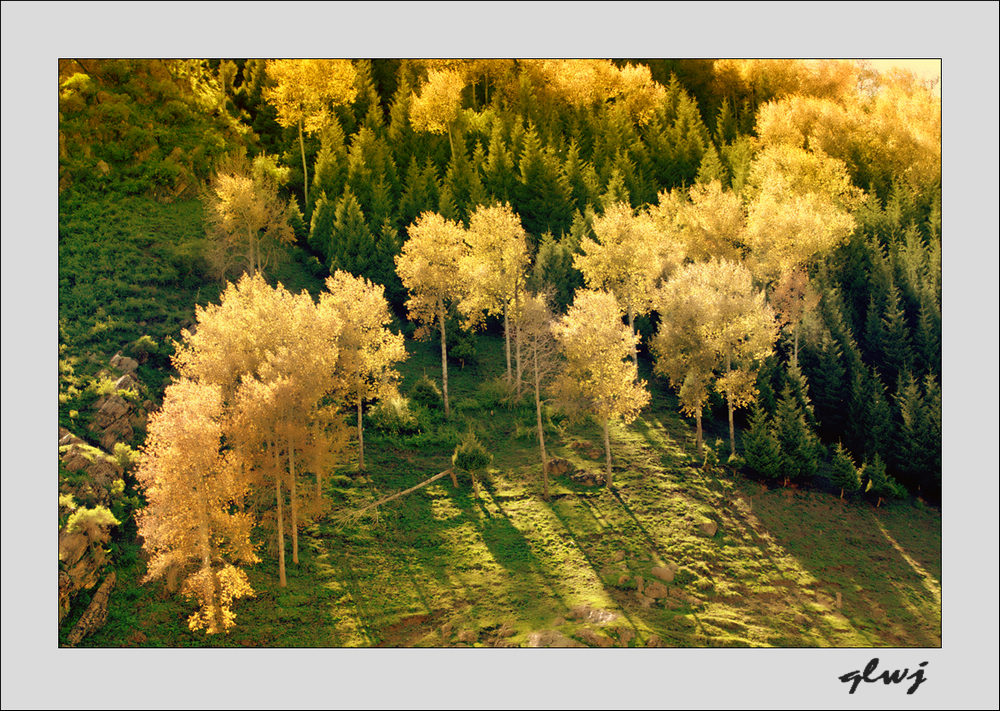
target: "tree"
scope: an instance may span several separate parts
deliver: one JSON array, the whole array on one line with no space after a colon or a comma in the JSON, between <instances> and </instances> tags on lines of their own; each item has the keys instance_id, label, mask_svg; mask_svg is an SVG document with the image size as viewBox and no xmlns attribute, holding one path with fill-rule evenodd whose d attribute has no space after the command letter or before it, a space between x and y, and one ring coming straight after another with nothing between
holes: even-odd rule
<instances>
[{"instance_id":1,"label":"tree","mask_svg":"<svg viewBox=\"0 0 1000 711\"><path fill-rule=\"evenodd\" d=\"M526 234L518 217L508 205L479 206L472 215L465 240L468 246L460 267L467 280L468 287L458 306L468 325L474 326L481 323L483 314L499 315L503 317L508 385L512 384L511 353L511 321L518 322L523 289L529 262ZM517 357L517 383L520 388L521 362Z\"/></svg>"},{"instance_id":2,"label":"tree","mask_svg":"<svg viewBox=\"0 0 1000 711\"><path fill-rule=\"evenodd\" d=\"M875 454L871 462L864 465L863 469L868 478L865 490L877 498L876 508L880 507L881 503L887 498L901 498L905 495L905 491L886 470L885 465L879 455Z\"/></svg>"},{"instance_id":3,"label":"tree","mask_svg":"<svg viewBox=\"0 0 1000 711\"><path fill-rule=\"evenodd\" d=\"M555 372L557 347L552 333L554 318L546 297L541 294L533 294L526 297L521 314L521 332L524 344L524 356L533 387L536 411L536 421L542 469L543 485L543 499L549 501L548 479L548 458L545 443L542 410L544 401L542 395L548 387Z\"/></svg>"},{"instance_id":4,"label":"tree","mask_svg":"<svg viewBox=\"0 0 1000 711\"><path fill-rule=\"evenodd\" d=\"M839 442L835 446L831 466L830 478L834 486L840 488L840 498L843 499L845 492L851 493L859 490L861 485L859 472L854 462Z\"/></svg>"},{"instance_id":5,"label":"tree","mask_svg":"<svg viewBox=\"0 0 1000 711\"><path fill-rule=\"evenodd\" d=\"M741 200L735 192L723 190L721 182L714 180L707 183L697 183L686 191L675 189L669 192L664 191L659 194L657 205L651 206L649 212L656 225L664 234L666 241L675 245L681 256L696 261L707 261L712 258L725 259L736 262L742 258L745 223L744 209Z\"/></svg>"},{"instance_id":6,"label":"tree","mask_svg":"<svg viewBox=\"0 0 1000 711\"><path fill-rule=\"evenodd\" d=\"M612 420L622 419L627 425L651 399L643 381L637 380L637 368L634 362L627 362L637 339L622 322L618 304L613 294L588 290L579 290L569 311L553 327L553 334L565 359L565 367L556 377L553 388L564 408L572 414L590 413L602 424L606 456L605 480L608 490L612 485L611 457L609 425Z\"/></svg>"},{"instance_id":7,"label":"tree","mask_svg":"<svg viewBox=\"0 0 1000 711\"><path fill-rule=\"evenodd\" d=\"M466 251L464 231L461 226L435 213L425 212L408 229L409 237L395 259L397 271L404 286L411 294L406 303L410 318L422 324L417 333L418 337L426 337L436 322L440 330L443 388L446 417L450 415L447 372L446 322L448 309L460 299L465 290L460 266Z\"/></svg>"},{"instance_id":8,"label":"tree","mask_svg":"<svg viewBox=\"0 0 1000 711\"><path fill-rule=\"evenodd\" d=\"M627 203L616 203L606 210L603 215L594 218L593 224L596 240L585 237L581 243L582 253L574 257L574 265L582 274L589 289L605 290L613 293L627 316L630 332L635 335L635 318L648 312L652 304L653 289L661 273L659 234L645 215L636 216ZM637 352L633 346L632 363L637 366Z\"/></svg>"},{"instance_id":9,"label":"tree","mask_svg":"<svg viewBox=\"0 0 1000 711\"><path fill-rule=\"evenodd\" d=\"M410 101L410 122L415 130L447 135L449 139L451 157L456 154L455 136L461 114L462 92L466 84L463 74L455 69L430 70L424 84L421 88L419 94L412 95Z\"/></svg>"},{"instance_id":10,"label":"tree","mask_svg":"<svg viewBox=\"0 0 1000 711\"><path fill-rule=\"evenodd\" d=\"M471 430L462 439L453 452L452 463L454 468L469 473L473 486L474 496L479 499L479 490L476 472L486 467L492 462L493 458Z\"/></svg>"},{"instance_id":11,"label":"tree","mask_svg":"<svg viewBox=\"0 0 1000 711\"><path fill-rule=\"evenodd\" d=\"M767 412L758 404L755 404L750 417L748 430L745 434L743 440L744 457L749 467L760 475L768 479L775 479L780 476L782 465L781 452L775 439Z\"/></svg>"},{"instance_id":12,"label":"tree","mask_svg":"<svg viewBox=\"0 0 1000 711\"><path fill-rule=\"evenodd\" d=\"M308 177L303 134L312 134L323 129L334 120L333 106L351 103L357 95L355 69L348 59L284 59L266 61L267 76L275 83L264 89L264 99L276 109L278 123L285 127L297 126L302 159L305 202L308 206Z\"/></svg>"},{"instance_id":13,"label":"tree","mask_svg":"<svg viewBox=\"0 0 1000 711\"><path fill-rule=\"evenodd\" d=\"M786 384L778 401L774 421L775 436L782 456L782 470L786 482L790 479L806 478L815 474L818 466L817 448L820 446L817 438L808 425L805 414L798 400L790 387Z\"/></svg>"},{"instance_id":14,"label":"tree","mask_svg":"<svg viewBox=\"0 0 1000 711\"><path fill-rule=\"evenodd\" d=\"M244 156L236 156L221 161L203 197L208 231L214 246L209 253L220 278L225 279L233 263L243 261L248 272L260 272L266 267L278 246L293 242L295 235L288 221L289 203L280 199L276 183L263 172L255 172Z\"/></svg>"},{"instance_id":15,"label":"tree","mask_svg":"<svg viewBox=\"0 0 1000 711\"><path fill-rule=\"evenodd\" d=\"M278 524L276 528L280 584L285 585L283 500L286 486L290 495L293 562L297 562L298 509L296 456L318 431L312 426L321 413L320 404L329 397L335 402L342 397L343 385L339 382L337 363L341 321L331 309L318 308L306 291L294 296L280 285L272 289L258 273L229 285L217 305L196 308L197 330L184 332L173 361L182 377L219 387L227 412L226 437L243 473L260 492L273 481ZM318 446L331 446L327 441Z\"/></svg>"},{"instance_id":16,"label":"tree","mask_svg":"<svg viewBox=\"0 0 1000 711\"><path fill-rule=\"evenodd\" d=\"M148 503L136 516L139 534L150 557L146 579L155 579L167 574L184 576L184 592L199 602L199 610L188 618L191 630L204 628L211 634L226 631L235 623L231 605L234 599L254 594L246 574L233 563L253 563L258 561L251 539L252 517L238 509L248 487L222 446L224 413L221 388L183 379L166 387L163 409L151 416L136 475Z\"/></svg>"},{"instance_id":17,"label":"tree","mask_svg":"<svg viewBox=\"0 0 1000 711\"><path fill-rule=\"evenodd\" d=\"M329 308L336 312L343 326L340 333L338 366L346 386L346 404L356 407L359 460L359 469L365 469L364 438L362 421L363 405L366 400L387 398L395 395L399 376L394 365L406 359L403 335L391 332L387 327L393 319L384 296L384 287L339 270L326 280L326 291L320 294L320 308Z\"/></svg>"}]
</instances>

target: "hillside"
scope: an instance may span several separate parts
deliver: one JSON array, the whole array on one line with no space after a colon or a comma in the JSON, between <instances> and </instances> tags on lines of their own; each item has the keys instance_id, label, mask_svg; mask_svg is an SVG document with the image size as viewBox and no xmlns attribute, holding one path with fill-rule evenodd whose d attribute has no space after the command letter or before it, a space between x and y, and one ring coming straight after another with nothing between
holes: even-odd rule
<instances>
[{"instance_id":1,"label":"hillside","mask_svg":"<svg viewBox=\"0 0 1000 711\"><path fill-rule=\"evenodd\" d=\"M940 94L913 75L849 61L683 60L63 60L59 76L59 643L66 646L322 646L936 647L941 645L941 261ZM475 436L492 458L474 481L453 460L458 445ZM538 429L548 448L551 498L542 497ZM440 474L441 479L360 515L361 508ZM389 358L366 338L404 344L406 358ZM540 352L539 403L531 386ZM367 468L356 455L363 431ZM384 324L359 326L384 310Z\"/></svg>"}]
</instances>

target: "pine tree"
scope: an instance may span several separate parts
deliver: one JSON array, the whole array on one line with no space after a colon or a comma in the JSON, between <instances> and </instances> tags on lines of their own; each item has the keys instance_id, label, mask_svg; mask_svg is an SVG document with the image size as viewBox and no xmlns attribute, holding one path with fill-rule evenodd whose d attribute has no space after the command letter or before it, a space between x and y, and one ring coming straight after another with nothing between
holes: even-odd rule
<instances>
[{"instance_id":1,"label":"pine tree","mask_svg":"<svg viewBox=\"0 0 1000 711\"><path fill-rule=\"evenodd\" d=\"M861 481L858 469L847 451L838 442L835 446L831 463L830 479L832 484L840 489L840 498L843 499L845 493L853 493L860 489Z\"/></svg>"},{"instance_id":2,"label":"pine tree","mask_svg":"<svg viewBox=\"0 0 1000 711\"><path fill-rule=\"evenodd\" d=\"M324 264L329 265L333 256L333 230L336 217L336 203L328 199L325 191L320 193L312 214L308 242L311 248L322 255Z\"/></svg>"},{"instance_id":3,"label":"pine tree","mask_svg":"<svg viewBox=\"0 0 1000 711\"><path fill-rule=\"evenodd\" d=\"M911 348L908 335L909 331L901 304L900 290L892 283L889 290L888 299L882 319L880 351L881 355L882 372L888 383L896 383L905 371L909 370L911 358Z\"/></svg>"},{"instance_id":4,"label":"pine tree","mask_svg":"<svg viewBox=\"0 0 1000 711\"><path fill-rule=\"evenodd\" d=\"M330 265L331 272L341 269L357 276L368 274L376 260L375 243L358 202L349 187L338 202L333 226Z\"/></svg>"},{"instance_id":5,"label":"pine tree","mask_svg":"<svg viewBox=\"0 0 1000 711\"><path fill-rule=\"evenodd\" d=\"M315 160L312 184L310 195L312 204L307 205L307 210L311 215L320 194L337 195L342 193L347 181L348 165L348 155L343 132L338 121L334 117L329 125L322 133L322 146Z\"/></svg>"},{"instance_id":6,"label":"pine tree","mask_svg":"<svg viewBox=\"0 0 1000 711\"><path fill-rule=\"evenodd\" d=\"M497 120L493 124L486 162L483 168L483 184L488 195L500 202L508 202L513 199L517 178L514 166L514 160L504 138L503 125L501 121Z\"/></svg>"},{"instance_id":7,"label":"pine tree","mask_svg":"<svg viewBox=\"0 0 1000 711\"><path fill-rule=\"evenodd\" d=\"M782 464L781 451L773 434L770 419L765 411L759 404L755 404L749 420L749 428L743 437L743 444L744 458L748 466L759 475L767 479L777 479L782 474Z\"/></svg>"},{"instance_id":8,"label":"pine tree","mask_svg":"<svg viewBox=\"0 0 1000 711\"><path fill-rule=\"evenodd\" d=\"M886 498L900 498L905 496L905 489L899 485L891 475L887 473L885 465L877 453L876 453L870 463L866 463L863 468L868 480L865 490L877 498L877 509Z\"/></svg>"},{"instance_id":9,"label":"pine tree","mask_svg":"<svg viewBox=\"0 0 1000 711\"><path fill-rule=\"evenodd\" d=\"M783 474L786 480L793 479L805 479L815 475L818 465L817 449L818 441L809 427L798 398L790 386L786 384L777 403L774 426L776 439L781 453Z\"/></svg>"}]
</instances>

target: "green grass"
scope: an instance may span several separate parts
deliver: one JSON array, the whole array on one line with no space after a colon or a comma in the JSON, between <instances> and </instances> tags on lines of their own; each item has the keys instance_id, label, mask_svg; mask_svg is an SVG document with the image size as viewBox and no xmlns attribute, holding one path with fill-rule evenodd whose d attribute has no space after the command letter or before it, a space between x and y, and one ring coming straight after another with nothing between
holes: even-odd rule
<instances>
[{"instance_id":1,"label":"green grass","mask_svg":"<svg viewBox=\"0 0 1000 711\"><path fill-rule=\"evenodd\" d=\"M825 492L766 487L722 469L706 472L691 466L690 427L668 406L670 397L658 397L652 410L631 425L611 428L616 488L611 492L554 478L550 503L541 500L537 442L516 432L530 422L531 408L496 405L489 409L465 408L448 424L440 416L427 418L435 431L418 448L371 431L366 434L367 475L358 475L353 461L327 487L332 514L304 528L300 538L300 564L288 566L288 587L278 587L274 557L264 549L262 562L248 571L257 596L237 602L237 625L228 635L209 637L186 629L189 603L167 592L161 582L140 584L141 563L123 577L111 601L108 625L83 643L92 646L455 646L460 631L473 630L477 646L528 645L530 633L550 629L582 640L590 630L642 647L654 634L668 646L940 646L940 512L902 501L875 508L866 501L843 501ZM334 515L413 485L450 465L451 439L471 427L496 458L481 478L481 499L474 498L468 478L460 478L457 490L447 478L380 508L378 518L340 525ZM563 423L550 429L549 452L595 471L603 466L600 433L596 425ZM451 402L482 396L482 380L503 373L501 341L493 336L478 337L479 366L449 369ZM402 391L423 375L441 379L437 343L410 343ZM636 590L655 581L651 567L669 562L680 566L667 598L646 605ZM580 606L614 615L608 623L572 619ZM719 524L715 537L707 538L694 527L708 518Z\"/></svg>"}]
</instances>

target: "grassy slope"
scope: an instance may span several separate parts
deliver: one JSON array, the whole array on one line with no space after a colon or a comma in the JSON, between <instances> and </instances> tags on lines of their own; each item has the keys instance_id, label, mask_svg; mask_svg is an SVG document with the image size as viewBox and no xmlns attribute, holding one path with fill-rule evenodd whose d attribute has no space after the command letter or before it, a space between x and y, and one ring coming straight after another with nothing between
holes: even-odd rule
<instances>
[{"instance_id":1,"label":"grassy slope","mask_svg":"<svg viewBox=\"0 0 1000 711\"><path fill-rule=\"evenodd\" d=\"M481 367L450 370L452 403L465 402L455 424L414 446L368 433L369 476L335 476L327 491L335 509L353 508L416 483L447 467L454 437L471 423L496 458L477 501L466 479L455 490L447 478L382 508L378 520L338 526L329 518L311 525L300 538L301 564L289 565L288 588L277 587L274 556L265 550L264 562L248 571L257 596L237 603L237 625L229 635L210 638L186 630L189 606L158 583L138 585L139 566L123 572L110 604L108 624L84 644L95 646L343 646L456 644L458 631L475 630L478 645L527 644L531 632L552 628L572 637L599 624L567 621L576 606L609 611L617 617L602 629L641 646L655 633L668 646L940 646L940 513L916 504L893 503L876 510L866 502L843 502L827 493L767 488L722 470L705 473L690 466L690 427L671 410L672 397L655 397L652 410L631 426L612 429L616 492L555 480L551 504L541 501L532 410L470 409L481 379L502 372L502 348L498 338L481 337ZM602 466L599 429L586 425L568 425L550 440L551 453L594 471ZM645 607L636 594L637 576L648 586L651 566L671 561L681 566L670 597ZM420 375L440 372L435 343L410 343L404 390ZM696 523L715 519L720 529L711 540L695 532Z\"/></svg>"}]
</instances>

